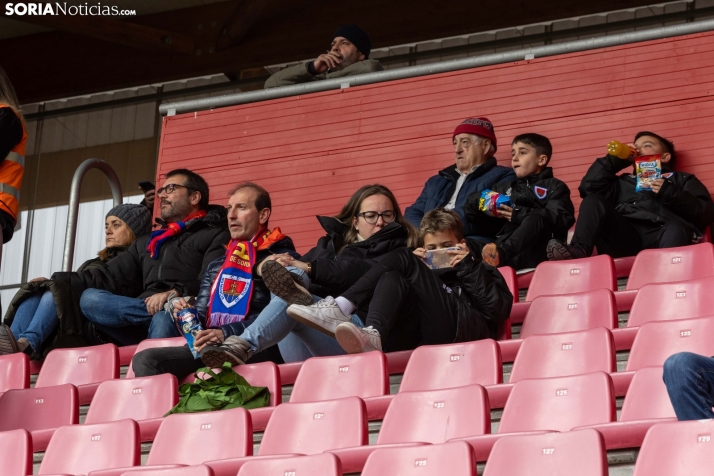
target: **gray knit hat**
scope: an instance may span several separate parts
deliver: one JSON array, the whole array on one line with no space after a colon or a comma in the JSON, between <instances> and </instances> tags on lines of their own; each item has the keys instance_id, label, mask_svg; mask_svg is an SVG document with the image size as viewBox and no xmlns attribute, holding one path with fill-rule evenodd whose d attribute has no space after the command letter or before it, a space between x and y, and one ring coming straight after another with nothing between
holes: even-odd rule
<instances>
[{"instance_id":1,"label":"gray knit hat","mask_svg":"<svg viewBox=\"0 0 714 476\"><path fill-rule=\"evenodd\" d=\"M107 213L106 217L115 216L125 222L137 237L149 233L151 226L151 220L152 214L149 209L142 205L132 204L122 204L113 208Z\"/></svg>"}]
</instances>

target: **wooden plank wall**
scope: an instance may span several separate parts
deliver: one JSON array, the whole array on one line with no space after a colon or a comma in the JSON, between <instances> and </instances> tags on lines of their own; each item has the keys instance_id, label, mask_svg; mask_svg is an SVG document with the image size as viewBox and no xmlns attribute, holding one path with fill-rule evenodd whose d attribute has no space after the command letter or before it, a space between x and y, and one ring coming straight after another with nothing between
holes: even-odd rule
<instances>
[{"instance_id":1,"label":"wooden plank wall","mask_svg":"<svg viewBox=\"0 0 714 476\"><path fill-rule=\"evenodd\" d=\"M452 130L463 118L482 115L492 119L500 146L496 156L502 165L510 165L510 141L517 133L536 132L549 136L555 149L551 163L557 176L569 184L577 210L580 200L576 190L582 176L594 159L604 154L605 144L613 139L630 141L638 130L648 129L672 139L679 150L679 169L694 173L714 192L714 162L710 146L714 141L714 33L706 33L383 83L174 116L164 118L157 176L177 167L187 167L203 175L209 181L213 203L225 203L227 191L238 181L251 180L263 185L271 193L274 211L271 226L279 226L294 239L299 251L306 252L323 233L314 218L315 214L336 214L350 195L362 184L379 182L393 189L403 209L414 201L427 178L453 162Z\"/></svg>"}]
</instances>

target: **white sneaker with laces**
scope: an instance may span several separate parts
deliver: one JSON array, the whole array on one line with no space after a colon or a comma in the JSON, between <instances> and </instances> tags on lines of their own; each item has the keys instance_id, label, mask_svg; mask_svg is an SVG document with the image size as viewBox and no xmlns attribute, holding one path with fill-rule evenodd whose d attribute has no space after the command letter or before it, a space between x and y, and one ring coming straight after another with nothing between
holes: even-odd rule
<instances>
[{"instance_id":1,"label":"white sneaker with laces","mask_svg":"<svg viewBox=\"0 0 714 476\"><path fill-rule=\"evenodd\" d=\"M378 331L371 326L363 328L360 328L351 322L348 322L338 325L335 331L335 337L342 348L349 354L368 352L377 350L382 351L381 337Z\"/></svg>"},{"instance_id":2,"label":"white sneaker with laces","mask_svg":"<svg viewBox=\"0 0 714 476\"><path fill-rule=\"evenodd\" d=\"M338 325L343 323L350 322L352 316L346 316L337 305L333 297L329 296L309 306L294 304L290 305L287 309L287 313L290 317L299 322L333 337L335 336L335 330Z\"/></svg>"}]
</instances>

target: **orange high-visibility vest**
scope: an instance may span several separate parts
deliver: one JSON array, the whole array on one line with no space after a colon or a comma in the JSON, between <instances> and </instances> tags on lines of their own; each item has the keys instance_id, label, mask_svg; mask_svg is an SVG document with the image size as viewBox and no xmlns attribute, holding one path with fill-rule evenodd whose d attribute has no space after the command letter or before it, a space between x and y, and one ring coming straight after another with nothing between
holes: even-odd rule
<instances>
[{"instance_id":1,"label":"orange high-visibility vest","mask_svg":"<svg viewBox=\"0 0 714 476\"><path fill-rule=\"evenodd\" d=\"M26 146L28 135L24 123L21 121L23 132L21 141L13 148L0 164L0 209L8 213L17 221L19 214L20 189L24 173ZM9 108L9 105L0 103L0 108Z\"/></svg>"}]
</instances>

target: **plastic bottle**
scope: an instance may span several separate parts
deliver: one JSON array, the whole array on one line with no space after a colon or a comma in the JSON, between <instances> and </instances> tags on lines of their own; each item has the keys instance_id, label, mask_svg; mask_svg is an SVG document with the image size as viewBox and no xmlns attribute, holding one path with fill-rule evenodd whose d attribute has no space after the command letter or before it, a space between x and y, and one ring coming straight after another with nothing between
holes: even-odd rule
<instances>
[{"instance_id":1,"label":"plastic bottle","mask_svg":"<svg viewBox=\"0 0 714 476\"><path fill-rule=\"evenodd\" d=\"M607 148L608 154L615 156L621 159L631 159L637 156L637 150L629 146L618 141L612 141L608 143Z\"/></svg>"}]
</instances>

